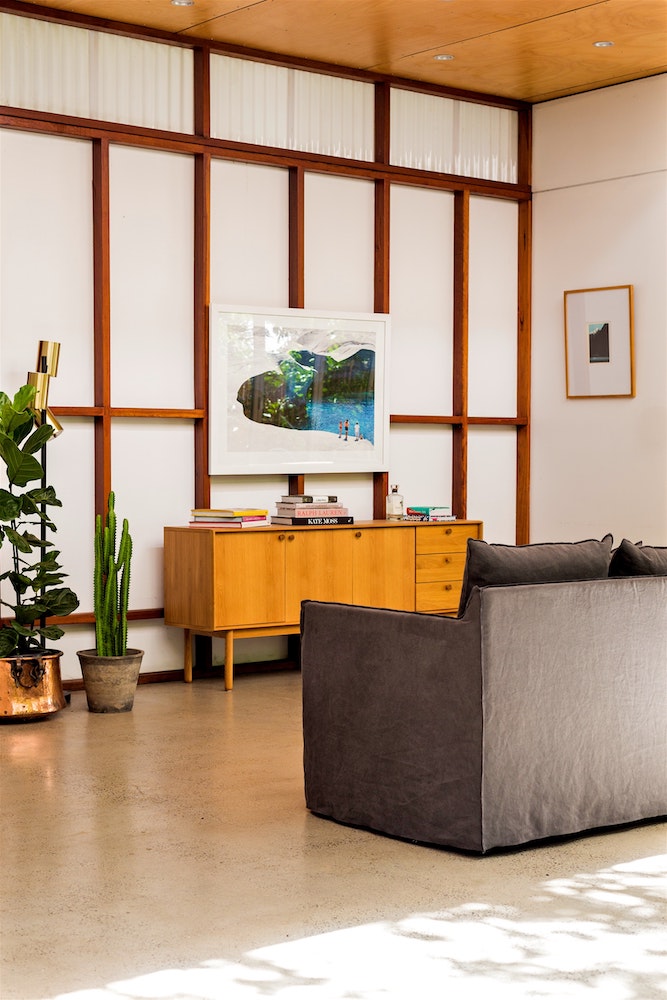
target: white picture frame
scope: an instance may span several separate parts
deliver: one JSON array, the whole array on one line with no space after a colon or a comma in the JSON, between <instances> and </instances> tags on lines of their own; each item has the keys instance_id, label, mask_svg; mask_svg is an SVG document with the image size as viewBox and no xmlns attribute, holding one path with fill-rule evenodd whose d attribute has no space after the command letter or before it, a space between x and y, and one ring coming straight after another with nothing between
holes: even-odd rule
<instances>
[{"instance_id":1,"label":"white picture frame","mask_svg":"<svg viewBox=\"0 0 667 1000\"><path fill-rule=\"evenodd\" d=\"M386 388L390 319L386 313L344 313L288 308L263 308L213 304L210 308L209 349L209 475L301 474L386 471L388 467L389 418Z\"/></svg>"}]
</instances>

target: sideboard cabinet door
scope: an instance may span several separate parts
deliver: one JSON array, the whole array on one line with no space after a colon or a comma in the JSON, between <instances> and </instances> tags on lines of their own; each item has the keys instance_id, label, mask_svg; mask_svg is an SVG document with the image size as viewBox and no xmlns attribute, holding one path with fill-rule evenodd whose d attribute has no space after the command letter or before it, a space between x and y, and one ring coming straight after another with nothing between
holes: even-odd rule
<instances>
[{"instance_id":1,"label":"sideboard cabinet door","mask_svg":"<svg viewBox=\"0 0 667 1000\"><path fill-rule=\"evenodd\" d=\"M342 529L325 529L295 532L287 530L285 544L285 577L286 599L285 618L287 622L299 622L302 599L352 603L352 532Z\"/></svg>"},{"instance_id":2,"label":"sideboard cabinet door","mask_svg":"<svg viewBox=\"0 0 667 1000\"><path fill-rule=\"evenodd\" d=\"M414 526L407 526L399 528L358 528L353 533L353 588L352 603L398 610L415 610L415 541Z\"/></svg>"},{"instance_id":3,"label":"sideboard cabinet door","mask_svg":"<svg viewBox=\"0 0 667 1000\"><path fill-rule=\"evenodd\" d=\"M242 530L219 532L214 535L214 569L213 573L215 629L284 622L285 618L285 580L286 532L255 532Z\"/></svg>"}]
</instances>

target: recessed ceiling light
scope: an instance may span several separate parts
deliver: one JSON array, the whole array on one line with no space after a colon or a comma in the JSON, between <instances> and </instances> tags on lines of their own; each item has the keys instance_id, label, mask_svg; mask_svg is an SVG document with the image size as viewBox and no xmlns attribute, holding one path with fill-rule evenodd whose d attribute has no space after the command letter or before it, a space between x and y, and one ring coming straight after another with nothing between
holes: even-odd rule
<instances>
[{"instance_id":1,"label":"recessed ceiling light","mask_svg":"<svg viewBox=\"0 0 667 1000\"><path fill-rule=\"evenodd\" d=\"M171 0L171 4L175 6L182 6L187 7L194 6L194 0Z\"/></svg>"},{"instance_id":2,"label":"recessed ceiling light","mask_svg":"<svg viewBox=\"0 0 667 1000\"><path fill-rule=\"evenodd\" d=\"M450 61L455 59L454 55L450 54L438 54L433 57L435 61Z\"/></svg>"},{"instance_id":3,"label":"recessed ceiling light","mask_svg":"<svg viewBox=\"0 0 667 1000\"><path fill-rule=\"evenodd\" d=\"M594 47L603 48L611 47L614 45L614 41L603 40L597 41L593 43Z\"/></svg>"}]
</instances>

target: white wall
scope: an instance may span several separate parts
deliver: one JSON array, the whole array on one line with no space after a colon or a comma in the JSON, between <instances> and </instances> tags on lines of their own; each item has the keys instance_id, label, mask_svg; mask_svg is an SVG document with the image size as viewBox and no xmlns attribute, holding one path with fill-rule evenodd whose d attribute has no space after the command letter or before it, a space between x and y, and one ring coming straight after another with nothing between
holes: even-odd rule
<instances>
[{"instance_id":1,"label":"white wall","mask_svg":"<svg viewBox=\"0 0 667 1000\"><path fill-rule=\"evenodd\" d=\"M574 540L613 532L616 542L624 537L659 546L667 542L667 78L663 75L537 106L534 110L533 342L531 540ZM636 375L636 398L567 399L565 386L563 291L633 284Z\"/></svg>"}]
</instances>

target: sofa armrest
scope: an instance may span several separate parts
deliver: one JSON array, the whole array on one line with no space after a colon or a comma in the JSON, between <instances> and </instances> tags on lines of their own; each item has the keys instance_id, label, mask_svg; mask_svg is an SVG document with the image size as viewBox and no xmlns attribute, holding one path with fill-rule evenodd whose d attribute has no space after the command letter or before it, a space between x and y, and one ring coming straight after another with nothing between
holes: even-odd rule
<instances>
[{"instance_id":1,"label":"sofa armrest","mask_svg":"<svg viewBox=\"0 0 667 1000\"><path fill-rule=\"evenodd\" d=\"M303 602L301 654L303 688L304 758L306 802L311 811L345 822L377 829L397 836L481 850L480 813L482 730L479 613L480 599L475 592L462 619L320 602Z\"/></svg>"}]
</instances>

